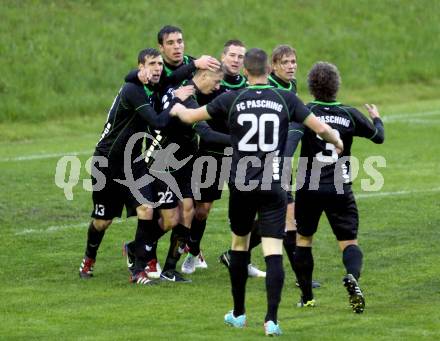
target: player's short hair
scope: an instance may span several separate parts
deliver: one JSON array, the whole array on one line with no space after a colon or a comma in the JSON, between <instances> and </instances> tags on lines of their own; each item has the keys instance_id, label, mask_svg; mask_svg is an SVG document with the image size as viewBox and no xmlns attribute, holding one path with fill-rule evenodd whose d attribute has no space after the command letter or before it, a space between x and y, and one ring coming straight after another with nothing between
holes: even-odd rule
<instances>
[{"instance_id":1,"label":"player's short hair","mask_svg":"<svg viewBox=\"0 0 440 341\"><path fill-rule=\"evenodd\" d=\"M195 73L195 75L201 75L205 73L210 74L222 74L224 73L223 69L223 65L219 68L214 70L204 69L197 69Z\"/></svg>"},{"instance_id":2,"label":"player's short hair","mask_svg":"<svg viewBox=\"0 0 440 341\"><path fill-rule=\"evenodd\" d=\"M236 46L245 47L244 43L241 41L237 39L233 39L226 41L224 45L223 53L225 54L227 53L230 46Z\"/></svg>"},{"instance_id":3,"label":"player's short hair","mask_svg":"<svg viewBox=\"0 0 440 341\"><path fill-rule=\"evenodd\" d=\"M328 102L336 100L336 96L340 86L341 80L339 72L337 68L334 64L329 63L320 61L314 64L308 74L308 87L310 92L316 99L321 101Z\"/></svg>"},{"instance_id":4,"label":"player's short hair","mask_svg":"<svg viewBox=\"0 0 440 341\"><path fill-rule=\"evenodd\" d=\"M296 50L292 47L288 45L283 44L277 46L273 49L271 59L273 64L274 64L281 60L283 56L294 54L296 57Z\"/></svg>"},{"instance_id":5,"label":"player's short hair","mask_svg":"<svg viewBox=\"0 0 440 341\"><path fill-rule=\"evenodd\" d=\"M142 64L145 62L145 58L148 56L151 57L155 57L160 56L160 52L157 49L153 48L148 48L141 50L138 55L138 63Z\"/></svg>"},{"instance_id":6,"label":"player's short hair","mask_svg":"<svg viewBox=\"0 0 440 341\"><path fill-rule=\"evenodd\" d=\"M255 76L261 76L267 73L268 67L268 57L267 53L263 50L258 48L253 48L246 52L244 59L244 68L248 71L250 75Z\"/></svg>"},{"instance_id":7,"label":"player's short hair","mask_svg":"<svg viewBox=\"0 0 440 341\"><path fill-rule=\"evenodd\" d=\"M179 33L183 33L181 29L178 27L170 25L166 25L160 29L157 35L158 44L163 45L163 40L165 36L165 35L169 35L169 34L178 32Z\"/></svg>"}]
</instances>

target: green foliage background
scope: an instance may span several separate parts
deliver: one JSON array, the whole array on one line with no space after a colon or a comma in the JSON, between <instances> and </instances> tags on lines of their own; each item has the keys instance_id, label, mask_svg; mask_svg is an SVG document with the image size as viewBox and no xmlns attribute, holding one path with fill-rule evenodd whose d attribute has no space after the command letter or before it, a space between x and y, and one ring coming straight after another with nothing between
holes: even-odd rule
<instances>
[{"instance_id":1,"label":"green foliage background","mask_svg":"<svg viewBox=\"0 0 440 341\"><path fill-rule=\"evenodd\" d=\"M137 51L148 46L156 46L156 32L165 24L175 24L183 28L187 53L196 56L207 53L219 57L224 41L231 38L240 38L250 47L260 47L269 51L279 43L288 43L297 48L299 61L298 77L300 94L306 97L305 83L307 71L317 60L326 60L337 64L343 76L344 90L348 97L359 89L374 88L379 95L385 85L393 87L387 89L395 102L399 102L400 87L410 84L414 91L423 86L422 97L435 97L440 77L440 2L433 0L396 0L280 1L215 1L84 1L9 1L0 3L0 122L23 121L34 122L51 118L62 119L75 116L103 115L107 110L126 72L136 65Z\"/></svg>"}]
</instances>

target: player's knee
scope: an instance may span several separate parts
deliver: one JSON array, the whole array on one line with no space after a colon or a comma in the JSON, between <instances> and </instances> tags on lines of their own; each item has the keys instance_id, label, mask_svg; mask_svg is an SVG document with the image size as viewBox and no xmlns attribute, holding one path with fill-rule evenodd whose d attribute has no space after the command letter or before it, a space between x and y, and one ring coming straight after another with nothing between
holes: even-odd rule
<instances>
[{"instance_id":1,"label":"player's knee","mask_svg":"<svg viewBox=\"0 0 440 341\"><path fill-rule=\"evenodd\" d=\"M348 246L353 245L358 245L358 243L357 239L352 239L354 240L350 240L338 241L339 247L341 251L344 251Z\"/></svg>"},{"instance_id":2,"label":"player's knee","mask_svg":"<svg viewBox=\"0 0 440 341\"><path fill-rule=\"evenodd\" d=\"M112 221L111 219L109 220L98 219L94 219L93 221L93 225L97 231L103 231L105 230L111 225Z\"/></svg>"},{"instance_id":3,"label":"player's knee","mask_svg":"<svg viewBox=\"0 0 440 341\"><path fill-rule=\"evenodd\" d=\"M153 218L153 209L150 207L143 205L141 205L136 208L137 217L140 219L145 220L149 220Z\"/></svg>"},{"instance_id":4,"label":"player's knee","mask_svg":"<svg viewBox=\"0 0 440 341\"><path fill-rule=\"evenodd\" d=\"M204 203L198 202L196 205L195 214L195 218L199 220L206 220L208 217L212 206L212 202L202 202Z\"/></svg>"},{"instance_id":5,"label":"player's knee","mask_svg":"<svg viewBox=\"0 0 440 341\"><path fill-rule=\"evenodd\" d=\"M304 247L309 247L312 245L313 237L314 236L304 236L300 234L297 231L296 238L297 246Z\"/></svg>"},{"instance_id":6,"label":"player's knee","mask_svg":"<svg viewBox=\"0 0 440 341\"><path fill-rule=\"evenodd\" d=\"M191 203L192 204L185 203L182 208L182 219L183 221L181 223L186 226L187 226L192 223L191 222L195 214L195 209L193 204Z\"/></svg>"},{"instance_id":7,"label":"player's knee","mask_svg":"<svg viewBox=\"0 0 440 341\"><path fill-rule=\"evenodd\" d=\"M231 250L238 251L248 251L249 249L249 247L250 233L249 233L245 235L239 235L234 232L233 233L232 242L231 246Z\"/></svg>"},{"instance_id":8,"label":"player's knee","mask_svg":"<svg viewBox=\"0 0 440 341\"><path fill-rule=\"evenodd\" d=\"M163 229L166 231L168 231L174 228L179 222L179 216L176 212L176 214L169 215L163 219Z\"/></svg>"},{"instance_id":9,"label":"player's knee","mask_svg":"<svg viewBox=\"0 0 440 341\"><path fill-rule=\"evenodd\" d=\"M202 206L201 207L197 207L195 213L195 218L198 220L206 220L208 217L210 211L210 207Z\"/></svg>"}]
</instances>

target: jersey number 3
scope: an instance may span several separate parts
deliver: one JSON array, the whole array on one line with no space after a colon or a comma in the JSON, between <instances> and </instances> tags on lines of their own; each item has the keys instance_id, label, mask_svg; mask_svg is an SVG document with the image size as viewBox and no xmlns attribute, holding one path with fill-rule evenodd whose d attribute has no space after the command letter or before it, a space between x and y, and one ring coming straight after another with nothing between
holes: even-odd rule
<instances>
[{"instance_id":1,"label":"jersey number 3","mask_svg":"<svg viewBox=\"0 0 440 341\"><path fill-rule=\"evenodd\" d=\"M332 144L330 143L326 143L325 145L325 149L327 152L331 152L331 156L329 155L324 155L322 151L316 154L316 158L319 162L332 164L338 161L338 155L336 151L336 147ZM340 138L340 134L338 130L334 129L332 129L335 134L338 138ZM323 140L318 134L317 137L319 140Z\"/></svg>"},{"instance_id":2,"label":"jersey number 3","mask_svg":"<svg viewBox=\"0 0 440 341\"><path fill-rule=\"evenodd\" d=\"M250 113L245 113L238 116L237 123L243 126L245 122L249 122L251 124L250 128L246 133L240 140L238 144L238 148L240 151L251 152L255 152L259 150L266 152L274 151L278 145L279 124L280 124L278 115L269 113L265 113L258 117L254 114ZM272 143L266 143L266 123L270 123L273 132ZM250 141L258 132L258 144L250 143Z\"/></svg>"}]
</instances>

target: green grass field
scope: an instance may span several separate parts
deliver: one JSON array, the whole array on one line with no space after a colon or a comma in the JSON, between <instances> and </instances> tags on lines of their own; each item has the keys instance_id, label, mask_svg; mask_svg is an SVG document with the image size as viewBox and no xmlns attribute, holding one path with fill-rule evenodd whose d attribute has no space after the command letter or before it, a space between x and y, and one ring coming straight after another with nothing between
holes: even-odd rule
<instances>
[{"instance_id":1,"label":"green grass field","mask_svg":"<svg viewBox=\"0 0 440 341\"><path fill-rule=\"evenodd\" d=\"M114 224L107 233L99 253L94 280L80 281L77 271L83 253L92 195L82 189L81 180L88 177L83 169L72 201L67 201L61 189L54 185L55 168L60 155L77 151L82 164L88 159L102 125L102 119L79 123L74 120L58 125L53 123L40 127L34 138L0 143L1 188L0 217L2 232L0 239L2 247L0 296L1 302L0 334L2 339L112 339L116 340L149 339L222 340L232 338L252 340L261 337L265 306L264 280L251 278L248 282L247 303L249 326L246 330L234 330L222 325L223 314L232 307L228 275L225 268L217 262L217 257L230 243L226 208L227 196L217 203L210 219L202 246L210 268L193 274L193 284L173 285L165 283L155 287L137 287L129 284L124 260L121 255L121 241L132 238L136 221L131 219ZM422 102L408 102L405 112L400 106L385 106L382 111L386 125L386 143L380 147L363 140L355 144L353 154L361 160L371 155L383 155L388 165L381 169L385 182L381 192L362 192L359 181L370 177L361 171L355 186L361 218L360 241L365 253L364 271L361 282L366 295L367 307L364 315L354 315L349 308L345 291L341 284L343 273L340 254L325 218L321 222L315 245L315 276L324 286L314 292L319 306L311 310L301 310L294 306L299 297L290 268L285 262L286 277L279 317L286 339L305 340L309 339L336 340L346 339L377 340L439 339L440 314L438 309L440 289L438 257L440 188L439 166L435 140L440 132L440 113L438 100ZM258 249L252 260L261 267L265 264ZM163 261L168 238L164 237L159 249ZM16 124L11 128L17 132L27 125Z\"/></svg>"},{"instance_id":2,"label":"green grass field","mask_svg":"<svg viewBox=\"0 0 440 341\"><path fill-rule=\"evenodd\" d=\"M278 43L289 43L297 48L299 94L304 101L310 100L306 88L306 73L317 59L334 62L340 69L343 81L339 101L360 107L365 102L379 105L385 123L386 141L380 146L361 140L355 142L352 152L361 162L371 155L384 156L387 167L378 169L384 177L384 187L378 192L364 192L360 182L371 179L362 168L354 185L360 213L360 244L364 251L364 269L361 281L367 304L364 315L352 314L341 280L344 274L341 256L324 216L314 243L315 277L323 286L314 292L319 306L309 311L295 308L299 296L289 264L285 261L286 279L279 316L285 340L440 340L440 245L440 160L438 153L440 126L440 58L439 30L440 2L435 0L247 1L226 0L218 2L189 0L172 2L156 1L86 1L5 0L0 3L0 240L0 340L193 340L262 339L266 297L263 279L249 279L247 295L248 329L236 330L223 326L223 316L232 306L228 272L216 259L231 244L227 220L227 191L211 213L202 246L210 267L191 276L193 283L186 285L161 284L152 288L129 285L125 261L121 254L122 241L133 238L136 219L118 221L108 231L101 246L92 281L80 281L77 270L83 255L91 205L91 193L82 189L82 180L90 178L83 167L98 139L109 107L127 71L135 66L138 50L156 44L156 32L163 24L177 24L184 29L187 53L197 56L206 53L219 56L224 40L240 38L250 47L259 46L269 51ZM55 185L55 169L60 156L77 154L83 166L71 201L66 200L63 191ZM166 235L159 246L160 261L163 265L168 239ZM262 253L258 248L253 254L253 262L264 269Z\"/></svg>"},{"instance_id":3,"label":"green grass field","mask_svg":"<svg viewBox=\"0 0 440 341\"><path fill-rule=\"evenodd\" d=\"M210 54L219 57L225 40L236 38L241 39L250 47L260 47L270 51L280 43L290 44L298 49L298 79L303 80L313 63L320 59L330 61L339 66L344 77L345 91L353 93L352 89L375 88L393 84L399 87L403 84L411 84L415 87L427 85L434 87L433 81L440 78L440 43L434 37L440 36L440 2L436 0L333 0L295 0L275 1L225 0L214 2L208 0L144 1L133 2L128 0L115 1L63 0L54 1L36 0L2 0L0 4L0 62L0 122L20 121L37 122L41 120L97 115L105 110L127 71L135 66L138 51L149 46L157 46L156 34L163 25L171 23L183 27L187 53L195 56ZM299 93L306 93L305 82L299 81Z\"/></svg>"}]
</instances>

